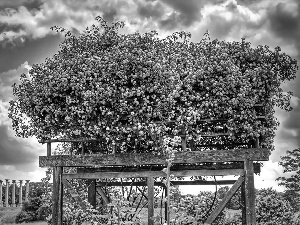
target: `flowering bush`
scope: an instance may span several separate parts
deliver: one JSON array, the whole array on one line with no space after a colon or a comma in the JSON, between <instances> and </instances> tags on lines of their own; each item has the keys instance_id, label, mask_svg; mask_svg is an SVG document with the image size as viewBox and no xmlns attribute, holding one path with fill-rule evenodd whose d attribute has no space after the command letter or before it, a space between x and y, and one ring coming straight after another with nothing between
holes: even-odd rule
<instances>
[{"instance_id":1,"label":"flowering bush","mask_svg":"<svg viewBox=\"0 0 300 225\"><path fill-rule=\"evenodd\" d=\"M101 17L97 17L100 26L93 26L77 37L62 28L52 27L59 32L65 32L66 39L60 44L61 50L51 58L47 58L45 63L33 65L28 76L22 73L20 85L15 84L13 88L16 99L10 102L9 116L12 120L14 130L21 137L35 136L39 139L46 139L58 137L66 137L70 138L83 137L100 139L101 152L130 152L134 151L147 152L158 151L161 146L161 136L188 135L187 144L191 146L191 140L199 144L202 132L209 132L220 126L206 126L198 122L204 118L227 119L223 130L230 133L230 137L222 137L219 143L251 141L260 135L262 147L272 148L275 127L279 124L274 117L273 105L276 105L286 110L290 110L290 93L284 93L280 87L281 82L294 79L298 62L279 50L278 46L273 52L266 46L251 47L244 39L240 42L227 42L205 38L198 43L189 42L190 33L184 31L175 33L163 39L158 39L156 31L143 34L137 33L124 35L118 33L118 29L123 27L124 23L118 22L109 27ZM259 103L264 104L266 120L257 120L257 116L261 115L261 110L254 110L254 106Z\"/></svg>"}]
</instances>

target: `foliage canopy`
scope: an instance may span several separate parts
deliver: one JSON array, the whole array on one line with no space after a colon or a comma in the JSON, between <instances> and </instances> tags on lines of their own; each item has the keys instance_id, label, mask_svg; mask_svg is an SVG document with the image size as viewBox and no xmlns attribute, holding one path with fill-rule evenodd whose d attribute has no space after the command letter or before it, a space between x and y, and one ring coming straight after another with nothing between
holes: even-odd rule
<instances>
[{"instance_id":1,"label":"foliage canopy","mask_svg":"<svg viewBox=\"0 0 300 225\"><path fill-rule=\"evenodd\" d=\"M126 34L119 34L118 29L123 27L124 23L118 22L109 27L101 17L95 17L100 26L93 25L78 37L62 28L53 27L58 32L65 32L65 40L61 43L59 52L41 64L34 64L28 75L22 74L20 83L12 88L16 99L10 102L9 116L17 135L22 137L35 136L40 140L59 137L68 138L93 138L101 140L102 152L110 152L117 144L119 152L130 152L134 151L147 152L158 151L163 136L186 134L188 146L192 140L196 144L202 142L200 119L224 119L229 120L221 126L232 135L216 140L209 140L211 144L215 141L224 143L253 141L257 137L261 137L262 147L273 148L273 140L278 123L274 115L274 105L289 111L291 93L284 93L280 86L282 82L293 79L297 70L297 61L284 53L278 47L272 52L267 45L253 48L243 38L241 42L211 41L207 36L198 43L190 42L191 33L185 32L177 32L163 39L156 38L157 32ZM266 120L256 120L261 113L254 109L255 104L264 104Z\"/></svg>"}]
</instances>

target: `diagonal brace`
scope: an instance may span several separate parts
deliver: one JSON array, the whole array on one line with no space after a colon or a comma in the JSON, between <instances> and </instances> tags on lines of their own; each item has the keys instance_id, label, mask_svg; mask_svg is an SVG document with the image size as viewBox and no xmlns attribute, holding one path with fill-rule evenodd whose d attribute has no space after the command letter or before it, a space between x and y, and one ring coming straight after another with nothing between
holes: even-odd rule
<instances>
[{"instance_id":1,"label":"diagonal brace","mask_svg":"<svg viewBox=\"0 0 300 225\"><path fill-rule=\"evenodd\" d=\"M204 225L209 225L215 220L225 207L226 205L237 191L242 184L244 180L244 176L240 176L238 180L234 183L230 190L226 193L226 195L222 200L221 202L207 219Z\"/></svg>"}]
</instances>

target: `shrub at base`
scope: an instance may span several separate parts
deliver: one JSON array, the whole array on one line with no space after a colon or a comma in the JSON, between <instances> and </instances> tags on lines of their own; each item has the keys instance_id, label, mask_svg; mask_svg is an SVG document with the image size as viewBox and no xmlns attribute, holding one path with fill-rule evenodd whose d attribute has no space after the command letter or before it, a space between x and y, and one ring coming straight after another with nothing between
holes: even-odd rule
<instances>
[{"instance_id":1,"label":"shrub at base","mask_svg":"<svg viewBox=\"0 0 300 225\"><path fill-rule=\"evenodd\" d=\"M260 225L269 225L278 224L285 225L292 224L293 210L289 202L286 200L284 198L280 193L275 190L271 189L273 188L269 188L267 189L263 189L259 190L256 194L256 212L257 224Z\"/></svg>"}]
</instances>

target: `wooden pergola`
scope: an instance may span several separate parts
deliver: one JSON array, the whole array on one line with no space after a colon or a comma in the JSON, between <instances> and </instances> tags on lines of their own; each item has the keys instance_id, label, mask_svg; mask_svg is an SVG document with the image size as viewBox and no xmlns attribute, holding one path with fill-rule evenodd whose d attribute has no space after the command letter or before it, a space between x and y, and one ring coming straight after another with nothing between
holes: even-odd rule
<instances>
[{"instance_id":1,"label":"wooden pergola","mask_svg":"<svg viewBox=\"0 0 300 225\"><path fill-rule=\"evenodd\" d=\"M89 202L95 206L96 190L96 186L102 186L102 183L96 184L96 179L105 178L147 178L147 182L134 183L134 185L144 186L148 186L148 225L154 224L151 218L154 216L154 185L165 186L159 182L154 182L154 177L166 177L166 173L160 170L166 167L166 162L167 156L161 155L155 155L151 153L95 154L90 155L86 154L76 155L51 155L51 143L56 142L89 142L98 140L84 139L78 139L74 140L66 139L55 139L42 142L47 144L47 156L40 156L39 161L41 167L53 167L53 203L52 220L54 225L62 224L63 214L63 188L70 186L68 180L77 179L89 179ZM204 224L211 224L217 217L225 207L227 203L237 191L241 187L243 211L242 212L243 224L252 225L256 225L255 205L254 173L260 173L260 164L255 162L269 160L270 150L259 147L259 138L254 145L249 148L232 149L230 150L184 151L175 153L175 157L170 170L171 174L177 177L202 176L222 176L235 175L240 177L236 180L219 181L219 184L233 184L231 188L221 202L209 216ZM176 185L206 185L217 184L210 181L199 181L171 181ZM77 168L77 173L63 173L63 167L73 167ZM109 185L120 186L120 182L116 182ZM122 185L130 185L123 182ZM186 144L183 143L183 149ZM167 216L167 211L164 215Z\"/></svg>"}]
</instances>

